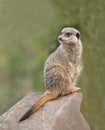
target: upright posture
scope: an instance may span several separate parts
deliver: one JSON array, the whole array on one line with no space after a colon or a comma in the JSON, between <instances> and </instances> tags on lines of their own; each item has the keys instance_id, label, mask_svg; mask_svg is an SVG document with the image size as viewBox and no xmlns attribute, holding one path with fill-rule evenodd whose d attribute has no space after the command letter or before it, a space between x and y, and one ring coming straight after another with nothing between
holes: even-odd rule
<instances>
[{"instance_id":1,"label":"upright posture","mask_svg":"<svg viewBox=\"0 0 105 130\"><path fill-rule=\"evenodd\" d=\"M46 91L43 96L39 99L39 101L34 104L21 118L19 121L23 121L35 112L43 105L48 101L54 99L55 99L59 96L63 96L71 93L76 92L80 90L80 88L75 86L78 75L79 75L82 68L81 62L82 56L82 44L80 38L80 32L73 28L67 27L63 29L58 37L58 42L59 40L60 45L48 58L45 63L44 70L44 76L45 86L47 90Z\"/></svg>"}]
</instances>

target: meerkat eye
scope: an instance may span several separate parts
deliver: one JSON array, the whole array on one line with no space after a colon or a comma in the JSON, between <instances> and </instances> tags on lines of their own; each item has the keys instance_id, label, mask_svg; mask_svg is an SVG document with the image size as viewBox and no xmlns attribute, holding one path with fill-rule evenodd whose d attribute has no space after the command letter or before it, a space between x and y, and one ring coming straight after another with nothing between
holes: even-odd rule
<instances>
[{"instance_id":1,"label":"meerkat eye","mask_svg":"<svg viewBox=\"0 0 105 130\"><path fill-rule=\"evenodd\" d=\"M66 38L67 37L70 37L72 34L69 32L65 33Z\"/></svg>"}]
</instances>

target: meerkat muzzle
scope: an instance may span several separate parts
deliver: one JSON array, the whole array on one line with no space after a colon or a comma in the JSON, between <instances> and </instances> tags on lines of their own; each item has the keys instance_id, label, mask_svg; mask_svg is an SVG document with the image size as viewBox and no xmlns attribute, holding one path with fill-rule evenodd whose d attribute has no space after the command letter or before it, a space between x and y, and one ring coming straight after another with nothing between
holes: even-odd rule
<instances>
[{"instance_id":1,"label":"meerkat muzzle","mask_svg":"<svg viewBox=\"0 0 105 130\"><path fill-rule=\"evenodd\" d=\"M58 41L63 41L60 35L58 38Z\"/></svg>"}]
</instances>

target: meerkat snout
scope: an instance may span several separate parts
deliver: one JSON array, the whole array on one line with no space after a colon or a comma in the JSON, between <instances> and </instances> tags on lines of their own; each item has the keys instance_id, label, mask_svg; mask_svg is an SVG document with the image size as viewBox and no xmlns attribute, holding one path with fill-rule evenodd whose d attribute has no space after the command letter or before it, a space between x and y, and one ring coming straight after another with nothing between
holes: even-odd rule
<instances>
[{"instance_id":1,"label":"meerkat snout","mask_svg":"<svg viewBox=\"0 0 105 130\"><path fill-rule=\"evenodd\" d=\"M62 41L62 37L60 36L58 36L58 41Z\"/></svg>"}]
</instances>

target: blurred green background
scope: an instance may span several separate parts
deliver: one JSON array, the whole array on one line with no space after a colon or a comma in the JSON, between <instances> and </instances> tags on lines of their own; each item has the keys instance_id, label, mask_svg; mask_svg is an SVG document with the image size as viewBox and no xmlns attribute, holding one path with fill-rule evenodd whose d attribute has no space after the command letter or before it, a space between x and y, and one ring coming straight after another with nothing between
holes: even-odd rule
<instances>
[{"instance_id":1,"label":"blurred green background","mask_svg":"<svg viewBox=\"0 0 105 130\"><path fill-rule=\"evenodd\" d=\"M83 46L84 47L83 60L84 68L79 80L78 86L82 87L83 96L83 100L81 110L93 130L105 130L105 71L105 23L105 0L44 0L46 1L40 0L0 0L0 114L4 113L7 110L27 94L32 91L44 91L43 72L43 68L45 60L48 56L59 44L57 41L57 37L61 29L65 26L72 26L80 30L82 36Z\"/></svg>"}]
</instances>

